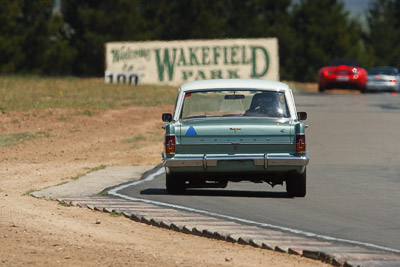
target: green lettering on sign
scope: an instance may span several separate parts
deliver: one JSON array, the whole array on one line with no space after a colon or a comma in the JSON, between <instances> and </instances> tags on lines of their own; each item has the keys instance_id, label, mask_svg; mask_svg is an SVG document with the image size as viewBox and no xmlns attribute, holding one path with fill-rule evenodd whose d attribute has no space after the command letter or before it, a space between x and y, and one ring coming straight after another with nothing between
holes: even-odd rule
<instances>
[{"instance_id":1,"label":"green lettering on sign","mask_svg":"<svg viewBox=\"0 0 400 267\"><path fill-rule=\"evenodd\" d=\"M164 79L164 69L167 68L168 78L170 82L173 78L175 61L176 57L176 48L172 48L173 53L173 57L170 59L169 51L168 49L164 49L164 55L163 60L161 60L160 49L155 49L156 56L156 60L158 71L158 75L159 81L163 81Z\"/></svg>"},{"instance_id":2,"label":"green lettering on sign","mask_svg":"<svg viewBox=\"0 0 400 267\"><path fill-rule=\"evenodd\" d=\"M233 65L237 65L239 64L239 60L237 58L237 54L239 47L237 46L232 46L231 49L231 64Z\"/></svg>"},{"instance_id":3,"label":"green lettering on sign","mask_svg":"<svg viewBox=\"0 0 400 267\"><path fill-rule=\"evenodd\" d=\"M262 77L267 73L269 66L269 57L267 52L265 48L260 46L253 46L251 47L252 53L252 70L251 77L254 78L258 78ZM261 72L258 72L257 74L258 65L257 67L257 62L264 62L264 60L258 59L257 56L257 49L261 53L265 60L265 65Z\"/></svg>"},{"instance_id":4,"label":"green lettering on sign","mask_svg":"<svg viewBox=\"0 0 400 267\"><path fill-rule=\"evenodd\" d=\"M111 62L118 62L120 59L119 54L119 50L113 49L111 52L113 56L113 61Z\"/></svg>"},{"instance_id":5,"label":"green lettering on sign","mask_svg":"<svg viewBox=\"0 0 400 267\"><path fill-rule=\"evenodd\" d=\"M237 72L239 70L228 70L228 78L232 79L239 78L240 78L240 77Z\"/></svg>"},{"instance_id":6,"label":"green lettering on sign","mask_svg":"<svg viewBox=\"0 0 400 267\"><path fill-rule=\"evenodd\" d=\"M193 72L191 71L182 71L183 80L186 81L191 77L193 76Z\"/></svg>"},{"instance_id":7,"label":"green lettering on sign","mask_svg":"<svg viewBox=\"0 0 400 267\"><path fill-rule=\"evenodd\" d=\"M198 48L189 48L190 60L190 64L191 66L196 65L198 66L199 64L199 62L196 56L196 50L197 52Z\"/></svg>"},{"instance_id":8,"label":"green lettering on sign","mask_svg":"<svg viewBox=\"0 0 400 267\"><path fill-rule=\"evenodd\" d=\"M242 46L242 65L246 65L251 63L251 59L247 59L246 48L246 46Z\"/></svg>"},{"instance_id":9,"label":"green lettering on sign","mask_svg":"<svg viewBox=\"0 0 400 267\"><path fill-rule=\"evenodd\" d=\"M202 47L202 65L210 65L210 62L208 58L209 56L209 52L210 48L208 47Z\"/></svg>"},{"instance_id":10,"label":"green lettering on sign","mask_svg":"<svg viewBox=\"0 0 400 267\"><path fill-rule=\"evenodd\" d=\"M220 70L215 70L211 71L211 79L222 79L222 71Z\"/></svg>"},{"instance_id":11,"label":"green lettering on sign","mask_svg":"<svg viewBox=\"0 0 400 267\"><path fill-rule=\"evenodd\" d=\"M203 71L198 71L197 74L198 75L194 78L197 80L205 80L206 78L206 77Z\"/></svg>"},{"instance_id":12,"label":"green lettering on sign","mask_svg":"<svg viewBox=\"0 0 400 267\"><path fill-rule=\"evenodd\" d=\"M218 65L219 63L218 64L218 59L220 56L220 52L221 48L218 46L214 47L213 46L214 60L214 65Z\"/></svg>"},{"instance_id":13,"label":"green lettering on sign","mask_svg":"<svg viewBox=\"0 0 400 267\"><path fill-rule=\"evenodd\" d=\"M228 65L228 60L227 62L228 58L227 60L228 54L227 47L225 47L223 48L224 52L224 64L227 65Z\"/></svg>"},{"instance_id":14,"label":"green lettering on sign","mask_svg":"<svg viewBox=\"0 0 400 267\"><path fill-rule=\"evenodd\" d=\"M181 47L180 51L179 60L178 58L177 66L187 66L187 64L186 59L184 53L184 51Z\"/></svg>"}]
</instances>

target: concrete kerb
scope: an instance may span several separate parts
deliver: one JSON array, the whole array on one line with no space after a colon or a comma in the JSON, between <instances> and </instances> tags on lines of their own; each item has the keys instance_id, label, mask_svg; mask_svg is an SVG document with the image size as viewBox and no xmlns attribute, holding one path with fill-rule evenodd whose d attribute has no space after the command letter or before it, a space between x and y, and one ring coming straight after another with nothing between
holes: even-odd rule
<instances>
[{"instance_id":1,"label":"concrete kerb","mask_svg":"<svg viewBox=\"0 0 400 267\"><path fill-rule=\"evenodd\" d=\"M132 220L154 226L172 230L183 233L248 245L259 248L277 251L301 256L317 260L339 266L357 266L361 262L374 261L375 266L389 266L386 264L400 263L400 256L396 254L393 259L390 255L381 254L383 258L379 265L375 258L370 256L376 251L372 249L370 255L361 259L355 259L347 254L352 254L352 249L342 255L335 253L335 249L346 251L347 245L330 242L325 241L321 242L322 248L318 250L314 250L316 241L319 241L314 238L309 238L309 247L305 244L300 244L295 240L299 238L297 234L289 234L294 238L290 240L284 238L288 233L280 231L276 229L270 229L267 231L274 231L281 234L269 236L270 240L264 236L257 237L256 233L249 233L249 225L242 224L242 233L235 227L231 229L224 229L216 223L215 227L202 222L196 223L196 222L174 221L157 211L157 209L166 209L158 205L146 203L149 208L145 214L136 211L143 209L143 205L139 204L131 208L126 204L118 204L118 211L112 203L125 202L115 196L100 196L105 192L137 180L143 179L149 175L154 174L159 168L159 166L109 166L102 170L90 173L75 181L61 185L55 186L31 193L32 196L39 198L55 199L68 204L87 208L104 212L117 212ZM322 250L324 243L330 243L328 251ZM225 221L234 224L238 224L238 222L232 222L225 219ZM371 249L359 248L367 252ZM207 217L204 213L198 215ZM127 200L125 203L134 203ZM192 217L196 221L196 216ZM306 238L302 235L301 239ZM289 243L293 240L293 244Z\"/></svg>"},{"instance_id":2,"label":"concrete kerb","mask_svg":"<svg viewBox=\"0 0 400 267\"><path fill-rule=\"evenodd\" d=\"M107 166L106 168L98 171L89 173L75 181L47 188L40 191L36 191L30 194L37 198L41 198L56 199L60 197L64 198L68 197L89 196L103 193L106 189L110 188L139 179L148 172L154 169L154 166Z\"/></svg>"}]
</instances>

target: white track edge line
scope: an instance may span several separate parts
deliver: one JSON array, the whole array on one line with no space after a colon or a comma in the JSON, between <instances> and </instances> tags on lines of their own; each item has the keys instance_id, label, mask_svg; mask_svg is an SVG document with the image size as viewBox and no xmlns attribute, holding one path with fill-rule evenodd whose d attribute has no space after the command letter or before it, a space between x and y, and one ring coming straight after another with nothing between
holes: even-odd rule
<instances>
[{"instance_id":1,"label":"white track edge line","mask_svg":"<svg viewBox=\"0 0 400 267\"><path fill-rule=\"evenodd\" d=\"M345 243L353 245L358 245L366 247L371 248L377 249L389 252L400 253L400 250L390 248L369 243L358 241L344 239L323 235L313 233L286 227L279 226L265 223L261 223L241 218L220 214L192 208L150 200L131 197L117 193L119 191L131 186L134 186L146 182L154 180L158 176L165 172L163 167L160 167L157 171L151 174L146 178L123 185L110 190L106 193L115 196L128 200L141 202L178 209L191 212L199 213L204 215L216 217L230 220L262 227L280 230L286 232L302 235L307 237L311 237L320 239L328 241L332 241Z\"/></svg>"}]
</instances>

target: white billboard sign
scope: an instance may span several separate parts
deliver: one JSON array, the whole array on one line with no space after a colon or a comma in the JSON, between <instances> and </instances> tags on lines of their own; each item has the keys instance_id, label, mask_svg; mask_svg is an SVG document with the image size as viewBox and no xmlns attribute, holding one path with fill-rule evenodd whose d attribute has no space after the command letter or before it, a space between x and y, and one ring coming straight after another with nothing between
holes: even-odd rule
<instances>
[{"instance_id":1,"label":"white billboard sign","mask_svg":"<svg viewBox=\"0 0 400 267\"><path fill-rule=\"evenodd\" d=\"M265 38L261 39L241 39L207 40L165 41L133 42L111 42L105 44L106 64L105 81L110 83L123 82L133 84L152 84L179 85L185 82L196 80L209 79L236 78L247 78L273 80L279 80L279 67L278 44L277 38Z\"/></svg>"}]
</instances>

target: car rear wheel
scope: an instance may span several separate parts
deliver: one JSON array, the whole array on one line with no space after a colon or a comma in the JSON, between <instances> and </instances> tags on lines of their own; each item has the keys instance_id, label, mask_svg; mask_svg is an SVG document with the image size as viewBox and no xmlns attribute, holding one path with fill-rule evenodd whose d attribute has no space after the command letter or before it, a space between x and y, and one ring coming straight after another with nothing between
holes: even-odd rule
<instances>
[{"instance_id":1,"label":"car rear wheel","mask_svg":"<svg viewBox=\"0 0 400 267\"><path fill-rule=\"evenodd\" d=\"M318 87L318 91L320 92L324 92L325 90L325 88L319 84Z\"/></svg>"},{"instance_id":2,"label":"car rear wheel","mask_svg":"<svg viewBox=\"0 0 400 267\"><path fill-rule=\"evenodd\" d=\"M286 190L289 196L294 197L305 197L306 193L306 170L301 174L293 175L287 178L286 183Z\"/></svg>"},{"instance_id":3,"label":"car rear wheel","mask_svg":"<svg viewBox=\"0 0 400 267\"><path fill-rule=\"evenodd\" d=\"M182 176L174 174L170 174L166 173L166 189L169 194L180 194L184 193L185 189L185 181Z\"/></svg>"}]
</instances>

